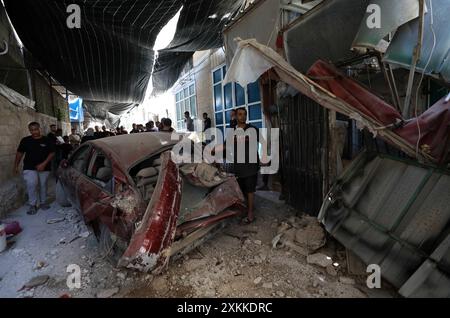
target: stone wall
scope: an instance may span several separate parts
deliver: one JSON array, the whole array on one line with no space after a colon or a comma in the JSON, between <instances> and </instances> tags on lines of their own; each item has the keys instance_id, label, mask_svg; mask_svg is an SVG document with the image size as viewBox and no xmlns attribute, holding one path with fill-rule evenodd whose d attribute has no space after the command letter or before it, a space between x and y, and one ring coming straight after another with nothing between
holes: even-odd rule
<instances>
[{"instance_id":1,"label":"stone wall","mask_svg":"<svg viewBox=\"0 0 450 318\"><path fill-rule=\"evenodd\" d=\"M30 108L24 108L14 105L5 96L0 95L0 117L2 120L0 123L0 218L12 209L21 205L24 201L24 191L23 182L20 176L13 176L13 166L17 147L21 139L29 134L27 126L30 122L35 121L41 124L43 134L49 133L49 124L56 124L62 129L65 135L70 133L70 123L66 122L59 122L53 117L37 112Z\"/></svg>"}]
</instances>

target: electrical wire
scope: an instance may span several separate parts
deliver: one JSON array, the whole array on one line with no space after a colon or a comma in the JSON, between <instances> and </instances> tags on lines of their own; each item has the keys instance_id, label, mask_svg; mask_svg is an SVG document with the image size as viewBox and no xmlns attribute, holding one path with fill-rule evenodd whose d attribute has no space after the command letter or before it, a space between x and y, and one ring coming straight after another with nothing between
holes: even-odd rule
<instances>
[{"instance_id":1,"label":"electrical wire","mask_svg":"<svg viewBox=\"0 0 450 318\"><path fill-rule=\"evenodd\" d=\"M427 62L423 70L422 71L421 78L418 85L416 92L415 105L415 114L418 132L418 139L416 145L416 157L420 156L419 155L419 150L420 142L422 138L422 134L419 120L418 119L418 103L419 93L425 74L428 67L430 63L436 47L437 41L436 33L434 27L433 5L432 2L434 0L429 0L430 4L430 26L433 36L433 45Z\"/></svg>"}]
</instances>

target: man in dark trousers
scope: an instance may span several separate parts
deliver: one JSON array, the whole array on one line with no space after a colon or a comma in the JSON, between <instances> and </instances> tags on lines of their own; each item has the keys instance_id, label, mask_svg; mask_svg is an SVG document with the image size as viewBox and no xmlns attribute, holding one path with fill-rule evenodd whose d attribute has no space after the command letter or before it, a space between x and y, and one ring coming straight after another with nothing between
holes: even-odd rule
<instances>
[{"instance_id":1,"label":"man in dark trousers","mask_svg":"<svg viewBox=\"0 0 450 318\"><path fill-rule=\"evenodd\" d=\"M260 136L257 128L247 123L247 109L243 107L236 110L236 126L234 132L232 151L231 157L227 156L227 158L233 159L233 170L243 194L247 201L247 215L243 220L243 224L250 224L255 220L254 213L254 200L257 182L257 177L260 167L260 162L258 152L260 142L263 145L264 145L264 139ZM266 155L264 152L266 148L263 146L263 156L264 159ZM245 154L240 154L241 149L245 149ZM238 131L237 130L242 129L244 133ZM227 140L226 143L231 142ZM219 145L219 152L221 147ZM251 138L253 134L254 138Z\"/></svg>"},{"instance_id":2,"label":"man in dark trousers","mask_svg":"<svg viewBox=\"0 0 450 318\"><path fill-rule=\"evenodd\" d=\"M26 214L32 215L37 213L38 205L40 209L46 210L50 208L47 202L47 182L51 168L51 162L55 155L55 144L48 137L42 136L39 123L33 122L28 125L31 135L22 139L17 150L14 167L14 172L16 175L19 171L19 165L24 155L23 175L26 185L28 196L28 201L29 209ZM40 191L38 192L38 186Z\"/></svg>"}]
</instances>

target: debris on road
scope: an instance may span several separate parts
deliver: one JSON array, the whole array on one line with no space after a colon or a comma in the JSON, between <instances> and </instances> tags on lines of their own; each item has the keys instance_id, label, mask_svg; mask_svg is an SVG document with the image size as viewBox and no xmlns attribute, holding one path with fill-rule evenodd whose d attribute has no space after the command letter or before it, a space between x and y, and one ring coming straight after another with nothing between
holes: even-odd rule
<instances>
[{"instance_id":1,"label":"debris on road","mask_svg":"<svg viewBox=\"0 0 450 318\"><path fill-rule=\"evenodd\" d=\"M321 267L326 268L332 265L333 262L331 257L321 253L316 253L318 254L312 254L307 256L307 263L310 264L317 265Z\"/></svg>"},{"instance_id":2,"label":"debris on road","mask_svg":"<svg viewBox=\"0 0 450 318\"><path fill-rule=\"evenodd\" d=\"M37 276L33 278L24 285L19 291L21 291L25 289L27 290L43 285L49 280L49 276L47 275L40 275L42 276Z\"/></svg>"},{"instance_id":3,"label":"debris on road","mask_svg":"<svg viewBox=\"0 0 450 318\"><path fill-rule=\"evenodd\" d=\"M109 298L113 296L119 292L119 288L115 287L117 288L114 288L103 290L97 293L96 297L99 298Z\"/></svg>"}]
</instances>

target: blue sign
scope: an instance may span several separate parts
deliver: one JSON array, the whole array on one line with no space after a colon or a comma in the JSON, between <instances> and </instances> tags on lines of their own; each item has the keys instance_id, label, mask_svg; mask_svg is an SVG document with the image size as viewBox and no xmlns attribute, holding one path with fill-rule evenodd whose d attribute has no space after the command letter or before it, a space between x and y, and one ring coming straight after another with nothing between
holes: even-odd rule
<instances>
[{"instance_id":1,"label":"blue sign","mask_svg":"<svg viewBox=\"0 0 450 318\"><path fill-rule=\"evenodd\" d=\"M78 98L69 103L70 121L73 122L77 122L79 123L84 122L83 103L83 102L82 98Z\"/></svg>"}]
</instances>

